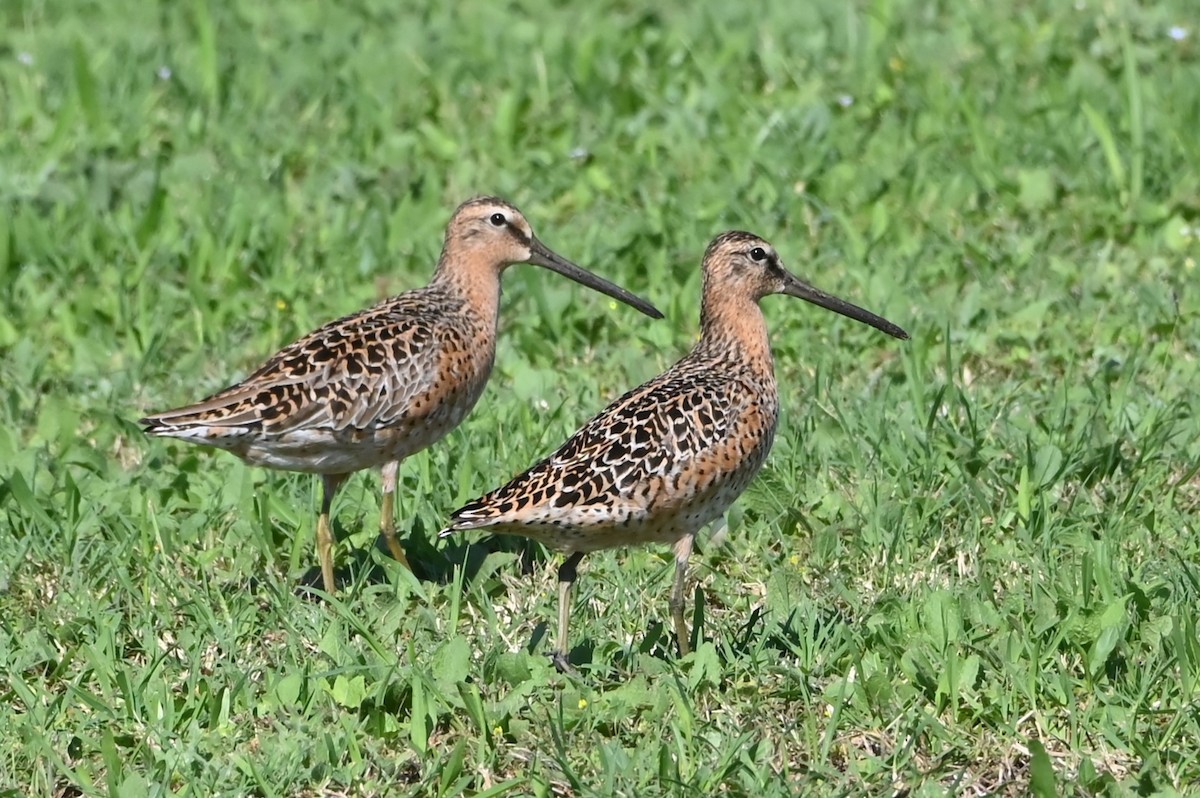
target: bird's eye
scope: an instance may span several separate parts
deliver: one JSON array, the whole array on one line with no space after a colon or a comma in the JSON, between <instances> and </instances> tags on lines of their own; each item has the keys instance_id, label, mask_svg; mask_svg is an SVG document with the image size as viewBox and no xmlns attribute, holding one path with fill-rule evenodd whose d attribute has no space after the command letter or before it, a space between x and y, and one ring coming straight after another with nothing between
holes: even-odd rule
<instances>
[{"instance_id":1,"label":"bird's eye","mask_svg":"<svg viewBox=\"0 0 1200 798\"><path fill-rule=\"evenodd\" d=\"M750 251L749 255L752 260L758 262L764 261L767 257L766 251L760 247L755 247Z\"/></svg>"},{"instance_id":2,"label":"bird's eye","mask_svg":"<svg viewBox=\"0 0 1200 798\"><path fill-rule=\"evenodd\" d=\"M497 212L491 215L489 220L492 225L498 227L504 227L507 223L507 217L502 213Z\"/></svg>"}]
</instances>

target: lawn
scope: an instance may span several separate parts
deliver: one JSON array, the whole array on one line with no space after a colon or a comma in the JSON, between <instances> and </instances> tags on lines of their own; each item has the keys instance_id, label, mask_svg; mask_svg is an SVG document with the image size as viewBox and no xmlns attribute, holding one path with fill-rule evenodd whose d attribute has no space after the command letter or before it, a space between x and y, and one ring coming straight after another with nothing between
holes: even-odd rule
<instances>
[{"instance_id":1,"label":"lawn","mask_svg":"<svg viewBox=\"0 0 1200 798\"><path fill-rule=\"evenodd\" d=\"M518 2L5 0L0 18L0 795L576 795L1179 795L1200 785L1200 269L1200 22L1193 2L764 2L753 12L730 3ZM452 208L475 193L500 193L521 207L548 246L653 300L668 316L657 323L540 269L517 265L506 274L497 368L479 406L453 434L402 466L398 522L418 573L404 572L377 548L378 476L350 479L334 507L347 588L329 602L296 591L312 569L317 479L247 467L231 455L142 436L135 419L215 392L312 327L428 280ZM909 329L907 343L785 297L765 299L784 411L766 468L693 558L694 616L705 642L681 659L669 634L670 551L646 547L585 558L572 621L576 675L559 675L546 657L554 625L556 556L511 539L435 536L451 510L539 459L612 398L667 367L696 340L701 252L714 234L735 227L766 236L796 273Z\"/></svg>"}]
</instances>

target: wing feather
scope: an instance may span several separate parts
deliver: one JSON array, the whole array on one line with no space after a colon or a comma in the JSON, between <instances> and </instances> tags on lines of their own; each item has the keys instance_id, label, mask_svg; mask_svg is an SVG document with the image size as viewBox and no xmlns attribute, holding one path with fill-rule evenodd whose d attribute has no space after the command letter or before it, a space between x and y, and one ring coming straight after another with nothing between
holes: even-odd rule
<instances>
[{"instance_id":1,"label":"wing feather","mask_svg":"<svg viewBox=\"0 0 1200 798\"><path fill-rule=\"evenodd\" d=\"M414 399L429 390L437 374L446 340L453 332L449 325L438 324L446 310L430 315L429 303L420 290L403 294L368 310L333 321L282 349L241 382L193 404L142 418L148 432L163 434L194 427L227 428L276 435L310 429L332 430L376 428L393 424L410 412Z\"/></svg>"},{"instance_id":2,"label":"wing feather","mask_svg":"<svg viewBox=\"0 0 1200 798\"><path fill-rule=\"evenodd\" d=\"M559 449L505 485L462 507L452 515L450 530L512 525L514 532L522 524L553 524L565 516L593 518L596 524L612 523L614 518L635 524L654 515L669 515L742 466L747 450L770 445L777 414L773 390L767 403L735 373L694 367L686 358L670 370L619 398L572 436ZM606 513L580 514L572 511L604 505Z\"/></svg>"}]
</instances>

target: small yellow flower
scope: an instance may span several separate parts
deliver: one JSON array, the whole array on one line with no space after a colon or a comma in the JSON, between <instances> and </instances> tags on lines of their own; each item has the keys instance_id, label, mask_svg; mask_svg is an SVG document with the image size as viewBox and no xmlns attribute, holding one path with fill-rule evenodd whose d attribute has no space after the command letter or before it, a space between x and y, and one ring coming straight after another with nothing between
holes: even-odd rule
<instances>
[{"instance_id":1,"label":"small yellow flower","mask_svg":"<svg viewBox=\"0 0 1200 798\"><path fill-rule=\"evenodd\" d=\"M277 299L276 306L279 311L283 311L287 309L288 305L283 299Z\"/></svg>"},{"instance_id":2,"label":"small yellow flower","mask_svg":"<svg viewBox=\"0 0 1200 798\"><path fill-rule=\"evenodd\" d=\"M798 566L800 562L800 558L799 555L794 554L789 557L789 563L793 566Z\"/></svg>"},{"instance_id":3,"label":"small yellow flower","mask_svg":"<svg viewBox=\"0 0 1200 798\"><path fill-rule=\"evenodd\" d=\"M503 728L497 724L492 730L494 737L499 737L503 735Z\"/></svg>"},{"instance_id":4,"label":"small yellow flower","mask_svg":"<svg viewBox=\"0 0 1200 798\"><path fill-rule=\"evenodd\" d=\"M578 708L581 710L586 709L588 705L588 701L584 698L580 698L578 702Z\"/></svg>"}]
</instances>

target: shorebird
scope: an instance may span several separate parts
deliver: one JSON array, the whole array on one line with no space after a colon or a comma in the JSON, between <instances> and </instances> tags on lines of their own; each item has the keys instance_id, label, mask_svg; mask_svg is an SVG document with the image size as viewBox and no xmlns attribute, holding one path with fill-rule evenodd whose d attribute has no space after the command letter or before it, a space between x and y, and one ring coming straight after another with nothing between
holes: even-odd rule
<instances>
[{"instance_id":1,"label":"shorebird","mask_svg":"<svg viewBox=\"0 0 1200 798\"><path fill-rule=\"evenodd\" d=\"M559 595L556 665L566 671L571 589L584 554L616 546L662 543L673 545L676 568L669 606L681 656L690 652L690 641L684 617L684 589L694 537L705 525L719 517L746 488L764 463L773 441L780 407L766 324L758 300L775 293L794 296L872 326L901 340L909 337L903 329L866 310L812 287L785 269L771 243L749 233L731 230L714 239L704 254L700 339L691 352L666 372L623 395L571 436L559 449L506 484L456 510L442 536L466 529L526 536L567 554L558 571Z\"/></svg>"},{"instance_id":2,"label":"shorebird","mask_svg":"<svg viewBox=\"0 0 1200 798\"><path fill-rule=\"evenodd\" d=\"M324 492L315 537L325 592L334 594L333 537L328 518L335 492L352 472L382 466L382 533L390 553L405 566L409 565L394 532L394 499L399 461L433 444L460 423L480 398L494 363L502 271L510 264L529 263L550 269L659 319L663 315L650 303L562 258L540 242L519 209L496 197L478 197L459 205L446 228L443 248L430 284L399 294L365 310L329 323L278 351L246 379L199 402L140 419L146 432L228 450L252 465L321 475Z\"/></svg>"}]
</instances>

